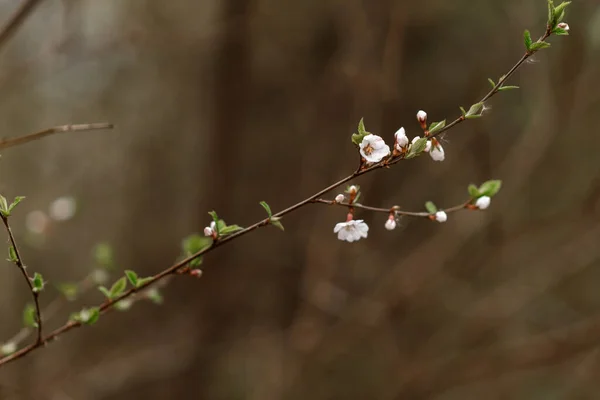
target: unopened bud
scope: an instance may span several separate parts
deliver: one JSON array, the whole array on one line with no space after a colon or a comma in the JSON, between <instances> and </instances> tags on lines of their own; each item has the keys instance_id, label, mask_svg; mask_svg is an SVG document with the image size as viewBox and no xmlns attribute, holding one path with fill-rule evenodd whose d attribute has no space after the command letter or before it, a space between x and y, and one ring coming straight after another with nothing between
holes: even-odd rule
<instances>
[{"instance_id":1,"label":"unopened bud","mask_svg":"<svg viewBox=\"0 0 600 400\"><path fill-rule=\"evenodd\" d=\"M419 110L417 114L417 119L419 122L423 130L424 128L424 131L427 127L427 114L425 111L421 110Z\"/></svg>"},{"instance_id":2,"label":"unopened bud","mask_svg":"<svg viewBox=\"0 0 600 400\"><path fill-rule=\"evenodd\" d=\"M568 30L570 29L568 24L564 22L562 22L558 24L557 27L562 29L566 31L570 31Z\"/></svg>"},{"instance_id":3,"label":"unopened bud","mask_svg":"<svg viewBox=\"0 0 600 400\"><path fill-rule=\"evenodd\" d=\"M212 237L213 236L213 232L214 232L212 228L210 227L205 227L204 230L204 235L208 237Z\"/></svg>"},{"instance_id":4,"label":"unopened bud","mask_svg":"<svg viewBox=\"0 0 600 400\"><path fill-rule=\"evenodd\" d=\"M202 270L198 269L192 269L189 274L194 277L199 278L202 276Z\"/></svg>"},{"instance_id":5,"label":"unopened bud","mask_svg":"<svg viewBox=\"0 0 600 400\"><path fill-rule=\"evenodd\" d=\"M395 229L396 227L396 223L395 218L393 214L390 214L389 218L388 219L385 224L385 228L390 231Z\"/></svg>"},{"instance_id":6,"label":"unopened bud","mask_svg":"<svg viewBox=\"0 0 600 400\"><path fill-rule=\"evenodd\" d=\"M338 203L342 203L344 201L345 197L343 194L338 194L335 198L335 202Z\"/></svg>"}]
</instances>

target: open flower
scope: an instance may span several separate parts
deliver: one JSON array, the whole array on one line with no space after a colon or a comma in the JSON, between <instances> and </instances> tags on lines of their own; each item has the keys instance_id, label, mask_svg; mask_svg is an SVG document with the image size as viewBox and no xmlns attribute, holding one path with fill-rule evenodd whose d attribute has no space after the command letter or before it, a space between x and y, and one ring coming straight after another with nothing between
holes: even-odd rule
<instances>
[{"instance_id":1,"label":"open flower","mask_svg":"<svg viewBox=\"0 0 600 400\"><path fill-rule=\"evenodd\" d=\"M344 241L352 242L357 241L361 238L366 238L368 234L369 226L362 220L350 220L350 221L339 223L338 222L334 228L334 233L337 233L338 239Z\"/></svg>"},{"instance_id":2,"label":"open flower","mask_svg":"<svg viewBox=\"0 0 600 400\"><path fill-rule=\"evenodd\" d=\"M368 162L373 163L377 163L390 154L390 149L383 139L377 135L369 134L364 137L360 145L360 153L364 159Z\"/></svg>"},{"instance_id":3,"label":"open flower","mask_svg":"<svg viewBox=\"0 0 600 400\"><path fill-rule=\"evenodd\" d=\"M491 198L488 196L482 196L478 198L475 204L479 209L483 210L488 208L491 202Z\"/></svg>"},{"instance_id":4,"label":"open flower","mask_svg":"<svg viewBox=\"0 0 600 400\"><path fill-rule=\"evenodd\" d=\"M447 220L447 214L443 211L439 211L435 213L435 220L441 223L446 222Z\"/></svg>"},{"instance_id":5,"label":"open flower","mask_svg":"<svg viewBox=\"0 0 600 400\"><path fill-rule=\"evenodd\" d=\"M405 132L405 130L402 126L395 134L395 146L396 150L400 151L407 146L409 142Z\"/></svg>"},{"instance_id":6,"label":"open flower","mask_svg":"<svg viewBox=\"0 0 600 400\"><path fill-rule=\"evenodd\" d=\"M445 155L444 150L440 143L436 140L434 145L433 145L431 150L429 154L434 161L442 161L445 159Z\"/></svg>"}]
</instances>

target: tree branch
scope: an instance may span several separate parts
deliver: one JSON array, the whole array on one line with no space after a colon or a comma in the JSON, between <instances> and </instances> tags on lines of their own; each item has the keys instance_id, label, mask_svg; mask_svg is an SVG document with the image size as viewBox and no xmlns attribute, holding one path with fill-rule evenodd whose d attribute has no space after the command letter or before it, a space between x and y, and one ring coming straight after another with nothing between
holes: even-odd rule
<instances>
[{"instance_id":1,"label":"tree branch","mask_svg":"<svg viewBox=\"0 0 600 400\"><path fill-rule=\"evenodd\" d=\"M91 123L87 124L74 124L58 126L22 136L8 139L0 139L0 150L24 144L51 135L59 133L75 132L96 130L105 129L111 129L115 126L110 123Z\"/></svg>"}]
</instances>

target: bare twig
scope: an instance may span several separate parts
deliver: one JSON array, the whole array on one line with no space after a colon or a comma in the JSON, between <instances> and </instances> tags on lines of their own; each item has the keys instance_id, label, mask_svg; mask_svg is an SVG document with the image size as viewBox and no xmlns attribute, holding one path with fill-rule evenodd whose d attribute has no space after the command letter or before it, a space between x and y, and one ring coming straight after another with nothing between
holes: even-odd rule
<instances>
[{"instance_id":1,"label":"bare twig","mask_svg":"<svg viewBox=\"0 0 600 400\"><path fill-rule=\"evenodd\" d=\"M41 0L25 0L11 16L8 20L6 24L0 30L0 49L5 45L16 31L22 24L27 18L35 8L35 7L41 3Z\"/></svg>"},{"instance_id":2,"label":"bare twig","mask_svg":"<svg viewBox=\"0 0 600 400\"><path fill-rule=\"evenodd\" d=\"M405 211L401 210L396 206L389 208L381 208L368 206L358 203L352 203L338 202L331 200L319 199L312 200L312 203L332 205L343 206L341 207L362 209L370 211L389 214L393 213L399 216L404 216L423 217L430 218L431 214L428 212L419 212ZM455 212L466 209L472 202L472 200L468 200L468 201L446 209L439 209L439 211L443 211L447 213Z\"/></svg>"},{"instance_id":3,"label":"bare twig","mask_svg":"<svg viewBox=\"0 0 600 400\"><path fill-rule=\"evenodd\" d=\"M28 274L22 259L16 242L8 221L8 217L1 214L0 215L7 231L11 245L14 251L16 258L14 262L21 272L26 281L34 301L35 309L35 317L37 325L37 338L35 344L41 344L43 339L41 309L39 303L39 293L33 288L32 279Z\"/></svg>"},{"instance_id":4,"label":"bare twig","mask_svg":"<svg viewBox=\"0 0 600 400\"><path fill-rule=\"evenodd\" d=\"M75 132L95 130L106 129L112 129L114 126L110 123L92 123L88 124L74 124L58 126L15 138L4 139L0 139L0 150L24 144L53 134L71 132Z\"/></svg>"},{"instance_id":5,"label":"bare twig","mask_svg":"<svg viewBox=\"0 0 600 400\"><path fill-rule=\"evenodd\" d=\"M241 237L261 227L269 225L272 218L280 218L311 203L337 187L358 177L382 168L387 168L405 159L405 154L398 154L385 159L380 162L360 168L354 172L301 201L267 218L261 220L237 232L214 241L211 245L197 252L153 276L143 284L137 287L129 289L119 296L113 299L107 300L98 307L101 313L109 311L116 303L137 293L175 273L193 260L217 248L226 243ZM52 341L62 334L83 325L81 321L70 320L65 324L47 335L41 340L0 359L0 366L23 357L35 350ZM509 78L533 53L528 51L480 102L484 102L491 98ZM430 138L436 137L466 119L462 116L431 136ZM545 39L551 34L548 29L545 35L541 37L541 41ZM464 204L456 207L465 208ZM2 147L2 142L0 142L0 150ZM417 216L423 216L420 212Z\"/></svg>"}]
</instances>

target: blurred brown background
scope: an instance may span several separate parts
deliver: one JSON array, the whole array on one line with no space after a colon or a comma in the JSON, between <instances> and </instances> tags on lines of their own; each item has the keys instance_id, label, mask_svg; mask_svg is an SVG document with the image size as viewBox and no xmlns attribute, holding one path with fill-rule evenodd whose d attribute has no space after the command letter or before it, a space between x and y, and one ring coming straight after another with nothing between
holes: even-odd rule
<instances>
[{"instance_id":1,"label":"blurred brown background","mask_svg":"<svg viewBox=\"0 0 600 400\"><path fill-rule=\"evenodd\" d=\"M205 257L203 279L175 278L163 290L166 304L136 303L130 311L103 316L97 325L72 331L54 344L0 370L0 399L528 399L600 399L600 177L598 121L600 102L600 9L596 0L575 0L567 14L572 36L551 38L552 48L541 52L511 80L523 89L502 93L491 100L492 110L482 119L462 124L447 134L445 163L433 163L428 155L358 179L366 204L385 207L398 203L406 210L420 210L427 199L446 207L465 200L467 183L501 178L505 185L486 213L454 213L444 226L423 220L402 219L402 230L384 231L385 216L359 213L371 226L369 238L353 245L338 241L331 229L346 216L343 210L314 205L285 218L286 232L264 228ZM41 299L47 305L58 294L51 284L81 279L93 269L92 248L103 240L114 245L117 267L149 275L168 267L180 253L180 239L208 225L207 211L215 208L226 221L246 226L265 215L258 202L265 199L277 211L353 171L357 157L349 137L363 115L368 129L390 140L401 125L411 137L419 133L415 112L424 108L432 120L456 117L459 105L468 106L488 91L487 77L498 78L523 54L522 31L528 27L536 37L545 29L545 0L470 1L316 0L286 1L264 0L46 0L38 7L0 54L0 137L16 136L59 124L107 121L116 123L116 130L61 135L2 152L0 163L0 192L7 197L28 196L12 220L26 263L50 282ZM0 343L21 327L21 309L30 300L19 272L6 261L0 271ZM26 230L26 215L62 196L77 198L78 210L73 219L50 224L37 236ZM72 311L101 302L102 295L93 289L46 324L49 328L61 325ZM4 21L16 7L16 1L1 0L0 13Z\"/></svg>"}]
</instances>

